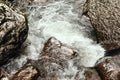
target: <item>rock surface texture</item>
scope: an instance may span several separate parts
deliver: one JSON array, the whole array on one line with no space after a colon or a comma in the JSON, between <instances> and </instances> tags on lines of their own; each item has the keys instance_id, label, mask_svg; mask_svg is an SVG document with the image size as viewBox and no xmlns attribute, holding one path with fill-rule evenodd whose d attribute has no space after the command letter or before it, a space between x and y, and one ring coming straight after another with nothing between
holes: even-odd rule
<instances>
[{"instance_id":1,"label":"rock surface texture","mask_svg":"<svg viewBox=\"0 0 120 80\"><path fill-rule=\"evenodd\" d=\"M74 57L74 53L73 50L67 47L63 46L61 42L56 39L52 37L53 38L51 38L46 42L45 47L44 47L42 52L40 56L40 59L35 63L39 63L39 65L36 65L40 67L38 68L40 73L40 75L38 79L36 80L47 80L45 79L52 80L60 80L58 79L66 75L62 74L61 73L61 72L64 73L64 71L67 67L68 69L68 60L69 60Z\"/></svg>"},{"instance_id":2,"label":"rock surface texture","mask_svg":"<svg viewBox=\"0 0 120 80\"><path fill-rule=\"evenodd\" d=\"M97 66L97 69L102 79L103 80L120 80L120 64L119 60L120 58L120 54L119 56L110 57L106 58L103 58Z\"/></svg>"},{"instance_id":3,"label":"rock surface texture","mask_svg":"<svg viewBox=\"0 0 120 80\"><path fill-rule=\"evenodd\" d=\"M27 22L24 16L20 14L16 11L14 11L6 5L2 3L0 3L0 65L7 61L9 57L13 56L10 54L15 52L12 51L16 51L17 47L18 49L26 39L27 38L28 30Z\"/></svg>"},{"instance_id":4,"label":"rock surface texture","mask_svg":"<svg viewBox=\"0 0 120 80\"><path fill-rule=\"evenodd\" d=\"M98 39L98 43L99 41L107 51L109 51L120 48L120 0L87 0L85 4L84 10L84 14L88 16L90 19L93 26L96 31Z\"/></svg>"},{"instance_id":5,"label":"rock surface texture","mask_svg":"<svg viewBox=\"0 0 120 80\"><path fill-rule=\"evenodd\" d=\"M28 66L27 66L18 72L19 73L14 74L13 78L10 80L36 80L36 78L38 74L37 70L35 70L37 69L33 67L35 66L30 66L32 65Z\"/></svg>"}]
</instances>

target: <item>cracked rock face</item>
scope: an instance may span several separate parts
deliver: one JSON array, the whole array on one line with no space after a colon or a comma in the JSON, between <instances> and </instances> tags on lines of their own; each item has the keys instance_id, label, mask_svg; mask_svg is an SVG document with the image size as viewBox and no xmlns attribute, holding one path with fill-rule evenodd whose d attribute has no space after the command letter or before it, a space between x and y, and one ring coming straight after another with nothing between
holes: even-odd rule
<instances>
[{"instance_id":1,"label":"cracked rock face","mask_svg":"<svg viewBox=\"0 0 120 80\"><path fill-rule=\"evenodd\" d=\"M8 60L8 58L12 55L10 54L14 52L12 51L20 47L25 40L26 40L28 32L28 29L27 22L24 16L14 11L6 5L2 3L0 3L0 65Z\"/></svg>"},{"instance_id":2,"label":"cracked rock face","mask_svg":"<svg viewBox=\"0 0 120 80\"><path fill-rule=\"evenodd\" d=\"M95 29L97 34L98 40L103 46L107 51L109 51L120 48L120 0L87 0L85 5L84 8L84 15L85 13L88 17L89 16L90 19L92 24Z\"/></svg>"}]
</instances>

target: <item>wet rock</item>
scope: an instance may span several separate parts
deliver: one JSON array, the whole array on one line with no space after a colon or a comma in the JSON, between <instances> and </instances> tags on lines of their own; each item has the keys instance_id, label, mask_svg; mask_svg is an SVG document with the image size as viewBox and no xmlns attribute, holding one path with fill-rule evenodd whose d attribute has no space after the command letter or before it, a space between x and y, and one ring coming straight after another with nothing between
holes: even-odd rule
<instances>
[{"instance_id":1,"label":"wet rock","mask_svg":"<svg viewBox=\"0 0 120 80\"><path fill-rule=\"evenodd\" d=\"M37 69L33 66L23 66L25 67L20 70L20 71L13 75L12 79L10 80L36 80L38 73Z\"/></svg>"},{"instance_id":2,"label":"wet rock","mask_svg":"<svg viewBox=\"0 0 120 80\"><path fill-rule=\"evenodd\" d=\"M12 52L15 51L16 51L17 48L21 48L20 47L25 40L26 40L28 32L28 29L27 22L24 16L20 14L15 11L14 11L6 5L2 3L0 3L0 65L1 65L9 59L9 57L11 57L17 53Z\"/></svg>"},{"instance_id":3,"label":"wet rock","mask_svg":"<svg viewBox=\"0 0 120 80\"><path fill-rule=\"evenodd\" d=\"M120 80L120 61L119 63L120 56L115 56L113 57L108 57L104 58L98 62L97 66L96 66L99 73L102 79L103 80Z\"/></svg>"},{"instance_id":4,"label":"wet rock","mask_svg":"<svg viewBox=\"0 0 120 80\"><path fill-rule=\"evenodd\" d=\"M67 76L62 74L63 73L65 69L67 69L69 64L68 61L69 60L75 57L74 53L75 54L73 50L65 46L59 41L55 38L51 37L53 38L51 38L46 42L45 47L44 47L42 52L40 56L39 63L43 65L40 67L39 66L40 76L38 79L39 80L43 79L44 80L44 79L47 80L45 79L52 80L57 80L62 77L65 76Z\"/></svg>"},{"instance_id":5,"label":"wet rock","mask_svg":"<svg viewBox=\"0 0 120 80\"><path fill-rule=\"evenodd\" d=\"M120 0L87 0L84 8L84 14L88 16L90 19L93 26L96 31L97 36L98 40L98 42L100 42L107 51L109 51L120 48Z\"/></svg>"},{"instance_id":6,"label":"wet rock","mask_svg":"<svg viewBox=\"0 0 120 80\"><path fill-rule=\"evenodd\" d=\"M101 80L101 79L96 70L94 69L82 67L84 68L80 70L76 73L75 78L74 80Z\"/></svg>"},{"instance_id":7,"label":"wet rock","mask_svg":"<svg viewBox=\"0 0 120 80\"><path fill-rule=\"evenodd\" d=\"M86 69L84 75L85 73L85 80L101 80L101 79L96 70L94 69L88 69L90 68Z\"/></svg>"}]
</instances>

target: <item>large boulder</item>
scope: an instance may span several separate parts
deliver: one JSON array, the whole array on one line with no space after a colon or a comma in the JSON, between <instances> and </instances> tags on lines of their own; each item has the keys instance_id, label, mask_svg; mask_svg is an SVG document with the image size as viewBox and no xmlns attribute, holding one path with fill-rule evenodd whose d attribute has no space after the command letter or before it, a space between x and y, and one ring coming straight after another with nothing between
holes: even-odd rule
<instances>
[{"instance_id":1,"label":"large boulder","mask_svg":"<svg viewBox=\"0 0 120 80\"><path fill-rule=\"evenodd\" d=\"M38 79L36 80L47 80L45 79L52 80L59 80L59 78L65 77L65 75L61 73L64 73L64 70L68 68L69 64L68 61L73 58L75 57L74 52L72 49L67 47L63 45L62 44L60 41L53 37L49 39L46 43L40 56L40 59L36 62L31 62L35 64L34 65L36 64L36 66L39 66L38 69L40 73L40 75Z\"/></svg>"},{"instance_id":2,"label":"large boulder","mask_svg":"<svg viewBox=\"0 0 120 80\"><path fill-rule=\"evenodd\" d=\"M19 14L18 12L13 10L6 5L2 3L0 3L0 65L7 61L9 58L16 54L17 53L12 52L17 50L17 48L21 48L20 47L25 40L26 40L28 32L27 20L26 19L23 15Z\"/></svg>"},{"instance_id":3,"label":"large boulder","mask_svg":"<svg viewBox=\"0 0 120 80\"><path fill-rule=\"evenodd\" d=\"M100 42L107 51L115 50L116 49L120 48L120 0L86 0L86 2L84 6L84 10L83 14L87 15L90 19L93 26L96 31L98 40L98 42Z\"/></svg>"}]
</instances>

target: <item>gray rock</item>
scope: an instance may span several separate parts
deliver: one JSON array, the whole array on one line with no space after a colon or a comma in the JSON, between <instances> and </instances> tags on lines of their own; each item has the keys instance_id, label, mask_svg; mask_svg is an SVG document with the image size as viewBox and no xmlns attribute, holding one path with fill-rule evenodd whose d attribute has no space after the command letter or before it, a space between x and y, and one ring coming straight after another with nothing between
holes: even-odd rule
<instances>
[{"instance_id":1,"label":"gray rock","mask_svg":"<svg viewBox=\"0 0 120 80\"><path fill-rule=\"evenodd\" d=\"M26 19L23 15L19 14L18 12L13 10L6 5L2 3L0 3L0 65L7 61L9 58L10 57L12 56L12 53L15 53L12 51L16 51L17 48L21 48L20 47L25 40L26 40L28 32L27 20ZM13 54L15 55L17 53Z\"/></svg>"},{"instance_id":2,"label":"gray rock","mask_svg":"<svg viewBox=\"0 0 120 80\"><path fill-rule=\"evenodd\" d=\"M87 0L84 6L84 14L88 16L90 19L93 26L96 31L98 40L98 42L100 42L107 51L109 51L120 48L120 0Z\"/></svg>"}]
</instances>

